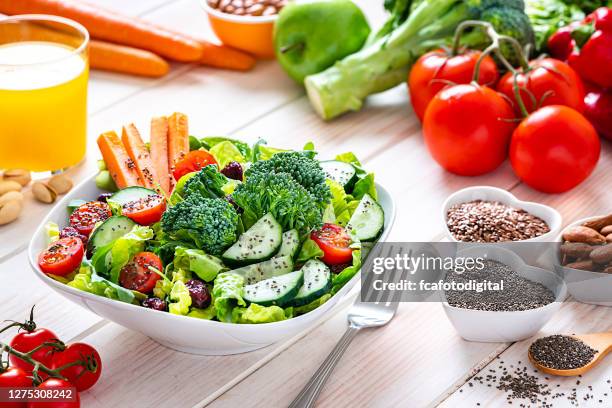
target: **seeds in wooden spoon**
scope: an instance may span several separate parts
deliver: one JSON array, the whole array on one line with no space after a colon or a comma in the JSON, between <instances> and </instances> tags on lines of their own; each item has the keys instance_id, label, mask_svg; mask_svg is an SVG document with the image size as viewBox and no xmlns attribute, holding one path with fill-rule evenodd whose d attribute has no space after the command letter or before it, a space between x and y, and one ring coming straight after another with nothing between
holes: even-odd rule
<instances>
[{"instance_id":1,"label":"seeds in wooden spoon","mask_svg":"<svg viewBox=\"0 0 612 408\"><path fill-rule=\"evenodd\" d=\"M583 367L592 361L598 351L592 348L579 339L570 336L562 335L553 335L538 339L529 347L529 352L535 362L551 369L564 370L568 370Z\"/></svg>"}]
</instances>

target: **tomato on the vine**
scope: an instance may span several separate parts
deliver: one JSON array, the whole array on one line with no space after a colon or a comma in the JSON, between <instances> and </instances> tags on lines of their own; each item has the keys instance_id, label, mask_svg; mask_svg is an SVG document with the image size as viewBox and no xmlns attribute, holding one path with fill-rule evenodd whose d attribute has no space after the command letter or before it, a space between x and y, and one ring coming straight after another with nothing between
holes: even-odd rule
<instances>
[{"instance_id":1,"label":"tomato on the vine","mask_svg":"<svg viewBox=\"0 0 612 408\"><path fill-rule=\"evenodd\" d=\"M89 389L99 380L102 370L102 364L100 356L96 349L89 345L84 343L72 343L67 346L65 350L55 353L52 362L52 369L57 369L68 364L78 361L84 362L90 369L82 365L74 365L64 369L59 373L63 376L67 378L70 383L76 387L79 392Z\"/></svg>"},{"instance_id":2,"label":"tomato on the vine","mask_svg":"<svg viewBox=\"0 0 612 408\"><path fill-rule=\"evenodd\" d=\"M60 276L64 276L69 274L80 266L84 253L84 246L81 239L74 237L62 238L51 243L44 251L39 254L38 260L38 264L41 270L45 273Z\"/></svg>"},{"instance_id":3,"label":"tomato on the vine","mask_svg":"<svg viewBox=\"0 0 612 408\"><path fill-rule=\"evenodd\" d=\"M477 60L482 56L482 51L469 50L453 56L447 51L441 49L426 53L420 57L410 70L408 82L411 103L415 113L419 119L423 121L427 106L436 94L445 87L454 84L468 84L472 81ZM489 56L484 56L480 66L478 76L478 84L494 86L498 79L499 75L495 61Z\"/></svg>"},{"instance_id":4,"label":"tomato on the vine","mask_svg":"<svg viewBox=\"0 0 612 408\"><path fill-rule=\"evenodd\" d=\"M151 252L141 252L136 254L132 260L121 269L119 279L120 284L125 288L143 293L148 293L152 291L157 281L161 278L160 274L152 270L153 268L160 272L163 271L162 261L158 256Z\"/></svg>"},{"instance_id":5,"label":"tomato on the vine","mask_svg":"<svg viewBox=\"0 0 612 408\"><path fill-rule=\"evenodd\" d=\"M475 176L484 174L495 169L506 159L511 135L515 125L512 121L514 117L514 113L510 105L500 94L489 88L472 83L452 86L441 91L432 99L426 111L423 126L424 140L433 158L447 171L464 176Z\"/></svg>"},{"instance_id":6,"label":"tomato on the vine","mask_svg":"<svg viewBox=\"0 0 612 408\"><path fill-rule=\"evenodd\" d=\"M530 67L526 73L520 69L516 78L522 100L528 112L532 112L543 106L558 105L565 105L580 112L584 111L584 103L585 89L582 81L576 72L567 63L551 58L546 58L530 61ZM498 83L497 90L508 97L513 102L513 106L517 116L521 114L514 91L514 76L512 72L507 72Z\"/></svg>"},{"instance_id":7,"label":"tomato on the vine","mask_svg":"<svg viewBox=\"0 0 612 408\"><path fill-rule=\"evenodd\" d=\"M127 203L122 208L122 215L124 215L141 225L152 225L160 220L166 208L166 200L160 195L149 195L138 200Z\"/></svg>"},{"instance_id":8,"label":"tomato on the vine","mask_svg":"<svg viewBox=\"0 0 612 408\"><path fill-rule=\"evenodd\" d=\"M189 173L197 171L210 164L218 165L218 164L213 155L204 150L194 150L185 155L185 157L174 165L173 176L177 181L183 176Z\"/></svg>"},{"instance_id":9,"label":"tomato on the vine","mask_svg":"<svg viewBox=\"0 0 612 408\"><path fill-rule=\"evenodd\" d=\"M70 216L70 225L76 229L80 233L88 237L97 222L102 221L108 218L112 215L111 208L107 203L98 201L93 201L80 205Z\"/></svg>"},{"instance_id":10,"label":"tomato on the vine","mask_svg":"<svg viewBox=\"0 0 612 408\"><path fill-rule=\"evenodd\" d=\"M32 379L28 378L29 374L21 368L14 367L10 367L5 371L0 374L0 388L17 388L32 387ZM5 402L1 404L3 408L25 408L27 403L23 402Z\"/></svg>"},{"instance_id":11,"label":"tomato on the vine","mask_svg":"<svg viewBox=\"0 0 612 408\"><path fill-rule=\"evenodd\" d=\"M26 331L20 332L14 336L9 345L14 349L22 353L27 353L36 348L44 343L57 342L57 336L50 330L43 328L38 328L30 332ZM54 349L52 346L44 346L31 355L33 359L50 368L53 357ZM19 368L31 374L33 366L10 353L9 360L11 367Z\"/></svg>"},{"instance_id":12,"label":"tomato on the vine","mask_svg":"<svg viewBox=\"0 0 612 408\"><path fill-rule=\"evenodd\" d=\"M525 183L535 189L547 193L560 193L570 190L586 179L591 173L597 164L600 153L600 141L594 128L585 117L578 112L565 106L546 106L533 113L523 120L513 133L510 149L510 160L515 173Z\"/></svg>"},{"instance_id":13,"label":"tomato on the vine","mask_svg":"<svg viewBox=\"0 0 612 408\"><path fill-rule=\"evenodd\" d=\"M75 389L74 385L67 381L56 378L49 378L40 384L37 388L44 389L72 389L74 400L70 401L66 399L62 400L57 399L53 401L47 401L27 402L27 408L80 408L80 398L78 393Z\"/></svg>"},{"instance_id":14,"label":"tomato on the vine","mask_svg":"<svg viewBox=\"0 0 612 408\"><path fill-rule=\"evenodd\" d=\"M325 263L330 265L343 264L350 262L352 259L352 249L349 247L351 243L351 238L343 227L335 224L325 223L320 229L312 232L311 235L311 239L317 244L324 254L321 260Z\"/></svg>"}]
</instances>

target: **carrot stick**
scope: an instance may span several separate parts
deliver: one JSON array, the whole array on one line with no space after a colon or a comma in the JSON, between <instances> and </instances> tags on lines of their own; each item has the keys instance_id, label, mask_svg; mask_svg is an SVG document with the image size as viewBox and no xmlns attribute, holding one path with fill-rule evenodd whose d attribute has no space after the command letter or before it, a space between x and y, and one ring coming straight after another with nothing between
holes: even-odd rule
<instances>
[{"instance_id":1,"label":"carrot stick","mask_svg":"<svg viewBox=\"0 0 612 408\"><path fill-rule=\"evenodd\" d=\"M113 130L102 134L98 137L97 142L103 158L115 183L120 189L130 186L142 186L135 164L129 156L124 146L118 136Z\"/></svg>"},{"instance_id":2,"label":"carrot stick","mask_svg":"<svg viewBox=\"0 0 612 408\"><path fill-rule=\"evenodd\" d=\"M218 68L243 71L247 71L253 68L256 62L255 58L249 54L230 47L225 45L219 45L204 41L199 41L203 48L203 54L200 60L201 64Z\"/></svg>"},{"instance_id":3,"label":"carrot stick","mask_svg":"<svg viewBox=\"0 0 612 408\"><path fill-rule=\"evenodd\" d=\"M145 187L156 190L161 193L160 188L160 183L153 165L149 151L145 145L137 129L134 124L130 124L123 127L121 139L130 157L135 164L140 179Z\"/></svg>"},{"instance_id":4,"label":"carrot stick","mask_svg":"<svg viewBox=\"0 0 612 408\"><path fill-rule=\"evenodd\" d=\"M169 66L167 62L157 55L149 51L95 40L90 41L90 48L89 59L91 68L128 74L150 77L160 77L166 75L169 70Z\"/></svg>"},{"instance_id":5,"label":"carrot stick","mask_svg":"<svg viewBox=\"0 0 612 408\"><path fill-rule=\"evenodd\" d=\"M175 112L168 118L168 153L169 173L173 174L176 163L183 159L189 150L188 120L187 116L181 113ZM174 186L174 177L170 177L171 190Z\"/></svg>"},{"instance_id":6,"label":"carrot stick","mask_svg":"<svg viewBox=\"0 0 612 408\"><path fill-rule=\"evenodd\" d=\"M150 137L150 149L152 164L154 168L162 189L168 194L171 192L170 187L169 163L168 158L168 119L164 116L159 117L155 117L151 120Z\"/></svg>"},{"instance_id":7,"label":"carrot stick","mask_svg":"<svg viewBox=\"0 0 612 408\"><path fill-rule=\"evenodd\" d=\"M94 5L79 1L69 0L0 0L0 12L8 14L49 14L62 16L77 21L87 28L92 37L138 48L146 49L169 59L186 62L197 61L202 57L203 48L201 44L187 36L160 27L135 17L131 17Z\"/></svg>"}]
</instances>

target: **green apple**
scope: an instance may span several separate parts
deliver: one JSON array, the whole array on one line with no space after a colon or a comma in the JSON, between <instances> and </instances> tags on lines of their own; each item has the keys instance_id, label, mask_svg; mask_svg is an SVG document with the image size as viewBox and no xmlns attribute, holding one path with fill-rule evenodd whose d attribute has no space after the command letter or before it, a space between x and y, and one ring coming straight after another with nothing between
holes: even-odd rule
<instances>
[{"instance_id":1,"label":"green apple","mask_svg":"<svg viewBox=\"0 0 612 408\"><path fill-rule=\"evenodd\" d=\"M306 76L320 72L332 65L337 61L361 49L370 32L370 27L361 9L349 0L311 0L306 2L294 2L290 3L282 9L274 28L274 45L277 58L280 64L290 77L301 84Z\"/></svg>"}]
</instances>

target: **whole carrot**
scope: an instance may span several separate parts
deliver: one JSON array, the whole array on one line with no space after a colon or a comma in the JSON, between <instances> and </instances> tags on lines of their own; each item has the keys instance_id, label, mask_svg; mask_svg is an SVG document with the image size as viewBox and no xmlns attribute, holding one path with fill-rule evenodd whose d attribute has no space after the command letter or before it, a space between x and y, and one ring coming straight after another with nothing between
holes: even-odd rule
<instances>
[{"instance_id":1,"label":"whole carrot","mask_svg":"<svg viewBox=\"0 0 612 408\"><path fill-rule=\"evenodd\" d=\"M89 59L91 68L149 77L160 77L166 75L169 70L169 64L163 59L157 55L149 51L95 40L90 41Z\"/></svg>"},{"instance_id":2,"label":"whole carrot","mask_svg":"<svg viewBox=\"0 0 612 408\"><path fill-rule=\"evenodd\" d=\"M219 45L204 41L200 41L203 48L202 58L200 60L201 64L218 68L234 70L247 71L253 68L256 62L255 58L249 54L224 45Z\"/></svg>"},{"instance_id":3,"label":"whole carrot","mask_svg":"<svg viewBox=\"0 0 612 408\"><path fill-rule=\"evenodd\" d=\"M176 61L189 62L199 61L202 57L203 48L200 43L186 36L155 25L134 17L127 16L84 2L72 0L0 0L0 12L8 14L48 14L66 17L81 23L90 33L92 37L138 48L142 48Z\"/></svg>"}]
</instances>

